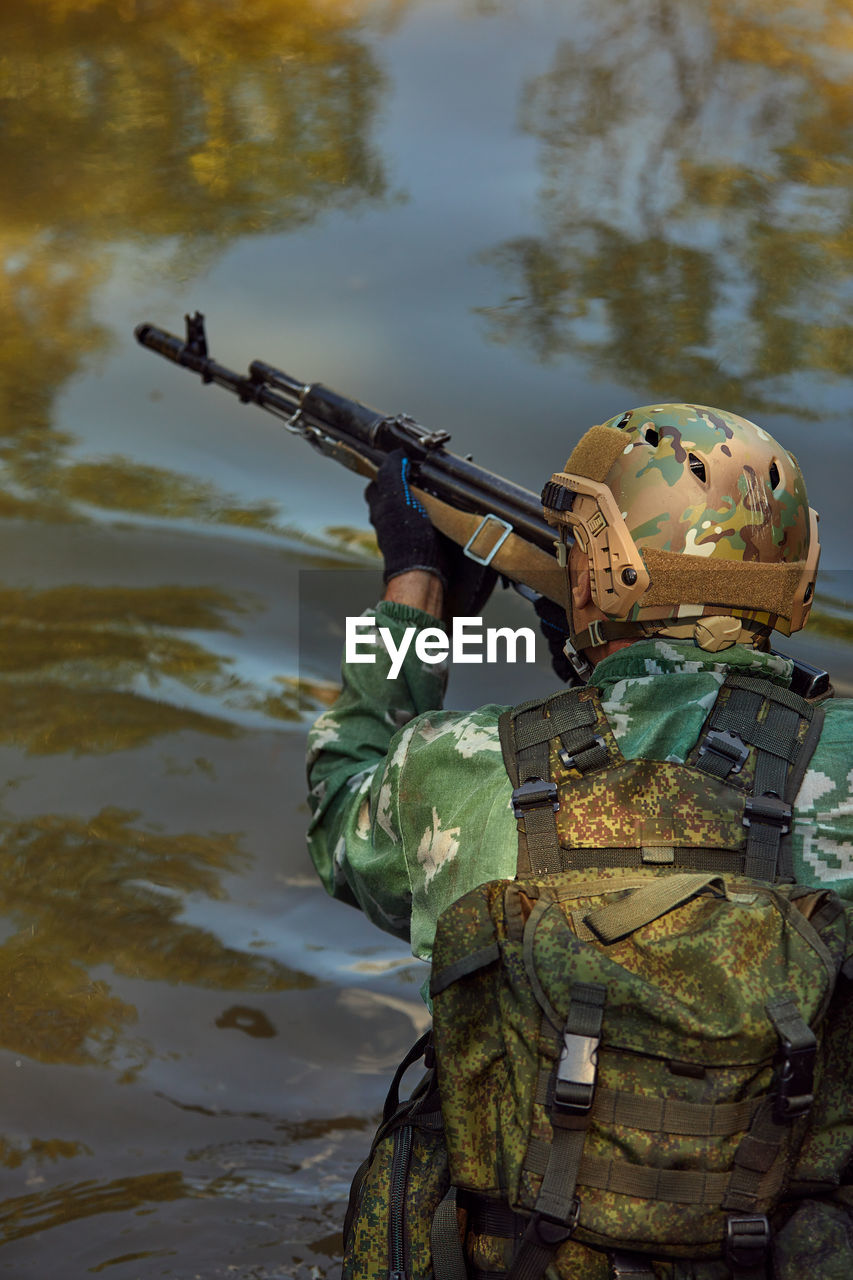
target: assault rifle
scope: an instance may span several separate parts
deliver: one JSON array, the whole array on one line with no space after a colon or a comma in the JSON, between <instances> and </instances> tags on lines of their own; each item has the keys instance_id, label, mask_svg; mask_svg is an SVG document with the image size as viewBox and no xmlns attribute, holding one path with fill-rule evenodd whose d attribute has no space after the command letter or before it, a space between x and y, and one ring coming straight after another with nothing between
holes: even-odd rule
<instances>
[{"instance_id":1,"label":"assault rifle","mask_svg":"<svg viewBox=\"0 0 853 1280\"><path fill-rule=\"evenodd\" d=\"M427 510L434 525L464 549L466 555L480 565L489 566L518 586L529 599L541 594L564 606L565 578L558 570L554 547L555 532L544 520L539 496L447 450L448 432L426 429L405 413L390 417L317 383L305 384L259 359L250 363L248 375L237 374L209 356L203 316L198 312L186 318L186 335L183 339L147 323L134 330L138 342L169 360L200 375L204 383L212 383L234 393L242 403L256 405L282 420L286 429L362 476L372 478L386 454L402 446L413 461L413 490Z\"/></svg>"},{"instance_id":2,"label":"assault rifle","mask_svg":"<svg viewBox=\"0 0 853 1280\"><path fill-rule=\"evenodd\" d=\"M360 475L372 479L386 454L402 446L413 462L413 491L427 510L434 526L463 548L466 555L481 566L491 566L534 603L542 596L565 608L565 575L557 569L554 531L544 520L539 496L445 449L451 436L444 430L428 430L406 414L390 416L343 396L320 383L304 384L277 368L258 360L252 362L246 375L238 374L210 358L202 314L186 315L186 334L183 339L145 322L134 330L140 344L236 395L241 403L256 405L282 420L287 430ZM805 697L820 697L830 689L827 673L796 659L793 687ZM579 673L586 664L579 656L573 662Z\"/></svg>"}]
</instances>

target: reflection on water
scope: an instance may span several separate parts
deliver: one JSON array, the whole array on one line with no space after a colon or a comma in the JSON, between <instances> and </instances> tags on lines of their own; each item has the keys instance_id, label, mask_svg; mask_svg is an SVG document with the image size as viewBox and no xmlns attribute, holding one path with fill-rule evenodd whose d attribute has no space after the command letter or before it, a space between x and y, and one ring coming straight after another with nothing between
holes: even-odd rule
<instances>
[{"instance_id":1,"label":"reflection on water","mask_svg":"<svg viewBox=\"0 0 853 1280\"><path fill-rule=\"evenodd\" d=\"M850 375L845 283L850 266L850 98L844 74L847 5L700 0L547 6L535 0L454 0L436 7L405 0L7 0L0 13L0 160L4 172L0 282L0 766L0 1092L8 1101L0 1146L0 1225L7 1271L36 1280L47 1274L313 1280L335 1274L345 1190L367 1144L391 1069L427 1021L417 992L424 974L401 947L322 895L304 853L303 725L337 690L340 608L356 613L377 593L375 571L345 584L329 570L375 562L374 538L328 502L311 537L286 523L303 474L295 452L274 475L239 441L214 483L194 446L181 446L181 402L163 394L164 447L141 465L126 438L93 453L85 409L56 421L72 386L122 365L106 429L127 421L141 436L149 357L130 347L131 322L112 320L110 290L132 287L132 321L178 317L233 255L247 303L274 288L295 332L314 299L313 284L345 229L354 250L322 295L327 314L305 368L326 377L327 337L344 292L356 296L375 387L389 374L390 317L430 315L421 291L423 213L399 202L396 175L404 164L447 208L447 247L469 235L509 277L511 296L486 311L490 335L546 361L572 354L586 382L605 377L740 405L796 406L801 420L820 407L824 378ZM529 177L508 167L501 187L479 191L446 157L484 146L499 174L516 141L503 120L450 118L438 135L432 113L448 50L473 39L489 53L465 69L465 90L518 118L537 154ZM840 575L812 614L815 651L849 671L851 593ZM380 154L421 75L430 93L396 153ZM517 84L489 99L493 51L515 68L519 48ZM459 376L405 330L412 366ZM310 263L311 296L292 292L290 244ZM481 275L471 289L450 281L460 316L483 299ZM482 689L476 671L459 694L491 701L506 689ZM488 444L518 425L506 417L489 424ZM216 338L224 360L240 320ZM483 343L484 384L496 368ZM500 201L512 214L490 231Z\"/></svg>"},{"instance_id":2,"label":"reflection on water","mask_svg":"<svg viewBox=\"0 0 853 1280\"><path fill-rule=\"evenodd\" d=\"M130 1210L144 1210L144 1206L159 1202L181 1200L187 1193L181 1173L169 1172L124 1178L107 1183L87 1182L68 1184L52 1192L41 1192L5 1200L0 1209L0 1228L6 1241L11 1242L36 1232L47 1231L72 1219L85 1218L95 1214L114 1213ZM134 1257L156 1256L147 1252Z\"/></svg>"},{"instance_id":3,"label":"reflection on water","mask_svg":"<svg viewBox=\"0 0 853 1280\"><path fill-rule=\"evenodd\" d=\"M696 402L815 414L825 397L819 379L853 374L849 277L853 259L853 101L842 57L850 52L849 6L837 3L818 10L807 0L786 4L744 5L735 0L645 2L638 6L582 4L577 37L560 43L551 70L528 83L521 111L522 126L540 142L542 234L497 246L484 256L512 280L512 294L501 304L482 309L494 340L522 344L544 362L575 352L600 372L677 399L685 386Z\"/></svg>"},{"instance_id":4,"label":"reflection on water","mask_svg":"<svg viewBox=\"0 0 853 1280\"><path fill-rule=\"evenodd\" d=\"M0 1045L44 1062L111 1062L118 1032L136 1016L133 1007L113 996L106 981L90 979L90 969L106 963L117 973L148 981L169 980L227 990L275 991L314 985L315 980L261 954L231 950L211 932L180 920L184 895L197 894L223 899L222 874L237 871L247 858L234 835L205 836L192 832L168 837L133 824L138 815L107 809L88 820L45 814L29 822L5 822L2 827L4 858L0 867L0 908L8 921L22 922L23 927L0 945Z\"/></svg>"},{"instance_id":5,"label":"reflection on water","mask_svg":"<svg viewBox=\"0 0 853 1280\"><path fill-rule=\"evenodd\" d=\"M377 60L357 32L358 5L352 2L303 4L297 0L246 0L237 9L225 0L151 0L117 5L109 0L7 0L0 17L3 54L5 125L0 153L7 182L6 218L9 229L42 228L96 245L129 237L181 238L191 247L205 241L221 245L237 235L280 230L307 222L323 209L384 196L386 185L381 163L371 146L370 130L383 85Z\"/></svg>"},{"instance_id":6,"label":"reflection on water","mask_svg":"<svg viewBox=\"0 0 853 1280\"><path fill-rule=\"evenodd\" d=\"M79 468L60 482L55 469L68 438L52 426L52 405L64 383L112 341L109 332L92 314L93 294L108 277L117 247L129 239L164 278L196 274L238 236L269 234L307 225L322 211L384 200L387 183L370 135L384 85L375 55L357 32L357 3L302 4L299 0L247 0L236 10L228 1L162 0L116 4L108 0L8 0L0 13L3 128L0 132L0 157L5 197L0 222L0 348L0 453L8 478L0 515L67 518L65 496L96 502L99 484L133 510L145 509L146 491L157 503L182 501L164 475L122 477L120 463ZM250 522L265 513L250 509Z\"/></svg>"}]
</instances>

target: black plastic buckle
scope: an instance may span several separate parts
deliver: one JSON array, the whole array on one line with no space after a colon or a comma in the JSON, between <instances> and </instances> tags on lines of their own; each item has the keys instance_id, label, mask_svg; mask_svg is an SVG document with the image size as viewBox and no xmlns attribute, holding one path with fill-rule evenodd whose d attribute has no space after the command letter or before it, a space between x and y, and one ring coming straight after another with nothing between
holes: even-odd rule
<instances>
[{"instance_id":1,"label":"black plastic buckle","mask_svg":"<svg viewBox=\"0 0 853 1280\"><path fill-rule=\"evenodd\" d=\"M770 1245L770 1228L768 1218L764 1215L745 1215L741 1216L728 1216L726 1224L725 1259L730 1269L735 1273L757 1269L763 1262Z\"/></svg>"},{"instance_id":2,"label":"black plastic buckle","mask_svg":"<svg viewBox=\"0 0 853 1280\"><path fill-rule=\"evenodd\" d=\"M587 1115L591 1109L596 1085L598 1037L580 1035L564 1031L564 1042L558 1065L553 1098L553 1108L561 1115Z\"/></svg>"},{"instance_id":3,"label":"black plastic buckle","mask_svg":"<svg viewBox=\"0 0 853 1280\"><path fill-rule=\"evenodd\" d=\"M611 1273L610 1280L651 1280L655 1280L655 1273L651 1260L643 1256L618 1251L608 1253Z\"/></svg>"},{"instance_id":4,"label":"black plastic buckle","mask_svg":"<svg viewBox=\"0 0 853 1280\"><path fill-rule=\"evenodd\" d=\"M697 754L701 757L710 751L731 762L729 773L739 773L749 756L749 749L740 737L734 731L711 729L705 734Z\"/></svg>"},{"instance_id":5,"label":"black plastic buckle","mask_svg":"<svg viewBox=\"0 0 853 1280\"><path fill-rule=\"evenodd\" d=\"M514 816L521 819L529 810L550 805L553 811L557 812L559 808L558 791L555 783L536 778L528 780L512 791L512 804Z\"/></svg>"},{"instance_id":6,"label":"black plastic buckle","mask_svg":"<svg viewBox=\"0 0 853 1280\"><path fill-rule=\"evenodd\" d=\"M781 836L789 833L792 816L792 806L775 795L766 794L761 796L747 797L744 806L743 825L748 828L753 821L779 827Z\"/></svg>"},{"instance_id":7,"label":"black plastic buckle","mask_svg":"<svg viewBox=\"0 0 853 1280\"><path fill-rule=\"evenodd\" d=\"M575 1196L572 1201L569 1220L559 1219L543 1212L535 1212L528 1222L523 1239L542 1248L553 1249L571 1237L578 1223L580 1211L579 1197Z\"/></svg>"},{"instance_id":8,"label":"black plastic buckle","mask_svg":"<svg viewBox=\"0 0 853 1280\"><path fill-rule=\"evenodd\" d=\"M806 1114L814 1102L813 1092L817 1045L813 1037L813 1043L796 1049L789 1045L784 1045L779 1082L779 1086L774 1099L774 1119L784 1122L796 1119Z\"/></svg>"},{"instance_id":9,"label":"black plastic buckle","mask_svg":"<svg viewBox=\"0 0 853 1280\"><path fill-rule=\"evenodd\" d=\"M592 749L596 745L604 749L605 745L604 739L599 735L593 735L592 739L573 754L562 748L558 753L559 758L564 767L568 769L577 768L575 763L577 756L583 754L587 751Z\"/></svg>"}]
</instances>

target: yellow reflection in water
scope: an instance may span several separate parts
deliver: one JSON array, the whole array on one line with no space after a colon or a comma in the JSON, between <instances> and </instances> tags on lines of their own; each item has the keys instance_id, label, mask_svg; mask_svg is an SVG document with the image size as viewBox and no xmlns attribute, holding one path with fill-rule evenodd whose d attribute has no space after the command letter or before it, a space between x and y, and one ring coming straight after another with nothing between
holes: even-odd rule
<instances>
[{"instance_id":1,"label":"yellow reflection in water","mask_svg":"<svg viewBox=\"0 0 853 1280\"><path fill-rule=\"evenodd\" d=\"M710 4L650 1L643 8L597 7L592 46L563 42L549 72L528 83L522 107L523 126L541 141L543 235L510 241L485 255L513 281L512 293L500 306L484 308L493 340L523 344L544 362L574 352L607 374L665 394L718 403L813 412L807 383L798 388L791 375L853 373L847 281L853 256L853 109L849 0L818 6L804 0L782 6L715 0Z\"/></svg>"},{"instance_id":2,"label":"yellow reflection in water","mask_svg":"<svg viewBox=\"0 0 853 1280\"><path fill-rule=\"evenodd\" d=\"M176 1170L136 1175L112 1180L87 1180L62 1185L51 1190L4 1200L0 1209L0 1228L4 1240L11 1241L64 1224L70 1221L108 1212L146 1211L139 1206L175 1201L185 1197L189 1192L182 1174ZM156 1251L125 1255L125 1260L157 1256ZM89 1269L95 1273L104 1269L102 1264ZM115 1257L106 1265L123 1260Z\"/></svg>"},{"instance_id":3,"label":"yellow reflection in water","mask_svg":"<svg viewBox=\"0 0 853 1280\"><path fill-rule=\"evenodd\" d=\"M242 868L248 860L234 834L161 834L137 825L138 814L107 808L88 820L66 815L46 814L30 820L2 824L3 859L0 865L0 914L22 924L17 932L0 944L0 1046L45 1062L108 1064L115 1058L120 1038L137 1015L133 1006L113 995L107 982L90 978L90 969L107 964L117 973L139 979L188 983L220 990L271 991L313 986L316 980L254 952L247 953L227 947L212 932L180 921L184 895L192 893L223 900L222 875ZM122 1050L137 1067L148 1053L144 1045L124 1044Z\"/></svg>"},{"instance_id":4,"label":"yellow reflection in water","mask_svg":"<svg viewBox=\"0 0 853 1280\"><path fill-rule=\"evenodd\" d=\"M230 671L230 659L178 634L187 628L226 632L234 629L233 619L248 607L221 591L203 587L95 588L76 585L39 591L0 589L0 742L13 743L33 753L116 751L135 747L155 736L190 729L228 737L240 731L217 715L194 711L156 697L159 684L169 678L199 693L218 696L227 690L238 693L240 685ZM142 677L146 680L152 696L131 687Z\"/></svg>"},{"instance_id":5,"label":"yellow reflection in water","mask_svg":"<svg viewBox=\"0 0 853 1280\"><path fill-rule=\"evenodd\" d=\"M163 585L147 588L71 586L40 590L0 589L0 743L15 745L33 754L115 752L137 747L159 736L189 730L226 738L240 735L242 728L227 718L228 712L258 711L276 721L296 722L307 712L306 696L323 698L287 676L277 680L274 694L239 673L239 664L218 638L238 631L238 618L258 606L252 601L208 587ZM211 632L209 640L181 633Z\"/></svg>"},{"instance_id":6,"label":"yellow reflection in water","mask_svg":"<svg viewBox=\"0 0 853 1280\"><path fill-rule=\"evenodd\" d=\"M370 129L382 82L376 59L357 31L360 6L354 3L305 3L301 0L167 0L122 3L106 0L6 0L0 20L6 125L0 149L7 195L6 227L68 229L84 236L211 236L220 241L247 232L278 229L310 219L321 209L385 193L384 176L370 145Z\"/></svg>"},{"instance_id":7,"label":"yellow reflection in water","mask_svg":"<svg viewBox=\"0 0 853 1280\"><path fill-rule=\"evenodd\" d=\"M7 0L0 8L0 98L3 110L0 155L4 197L0 221L0 456L5 469L0 515L68 520L74 488L92 494L94 475L59 476L56 465L68 440L52 427L53 400L69 378L109 346L109 334L91 315L94 293L109 275L116 246L132 239L149 269L187 279L237 237L306 225L322 211L386 198L386 179L370 135L385 82L373 52L358 30L363 11L361 0L241 0L30 0ZM133 510L145 509L145 493L161 494L167 479L149 476L123 488ZM240 506L227 515L232 523L256 523L270 513Z\"/></svg>"},{"instance_id":8,"label":"yellow reflection in water","mask_svg":"<svg viewBox=\"0 0 853 1280\"><path fill-rule=\"evenodd\" d=\"M276 532L282 531L276 520L280 509L276 503L260 501L241 503L212 484L162 468L142 465L120 456L107 459L78 463L65 468L58 480L59 491L70 501L123 512L241 526Z\"/></svg>"}]
</instances>

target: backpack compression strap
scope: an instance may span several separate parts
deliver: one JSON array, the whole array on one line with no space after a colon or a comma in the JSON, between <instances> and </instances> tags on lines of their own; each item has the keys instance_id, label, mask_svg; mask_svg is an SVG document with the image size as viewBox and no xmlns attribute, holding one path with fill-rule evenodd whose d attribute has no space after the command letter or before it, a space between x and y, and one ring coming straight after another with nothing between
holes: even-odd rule
<instances>
[{"instance_id":1,"label":"backpack compression strap","mask_svg":"<svg viewBox=\"0 0 853 1280\"><path fill-rule=\"evenodd\" d=\"M500 716L499 731L504 763L514 787L512 795L513 812L518 821L519 843L517 875L546 874L562 870L555 814L559 807L557 785L550 779L550 741L559 737L572 767L583 773L604 767L610 760L610 753L597 729L599 721L595 689L570 689L552 696L523 703Z\"/></svg>"},{"instance_id":2,"label":"backpack compression strap","mask_svg":"<svg viewBox=\"0 0 853 1280\"><path fill-rule=\"evenodd\" d=\"M746 788L735 781L753 754L754 770L752 793L745 795L743 817L748 836L742 874L771 883L778 879L794 879L790 835L794 802L824 724L824 709L771 681L732 673L727 676L701 735L686 763L733 786L743 794ZM517 876L554 873L564 869L557 830L558 790L550 775L550 741L560 737L564 762L584 774L619 763L622 757L605 746L606 723L594 688L565 690L549 698L529 701L501 715L499 729L504 763L513 785L512 801L519 834Z\"/></svg>"},{"instance_id":3,"label":"backpack compression strap","mask_svg":"<svg viewBox=\"0 0 853 1280\"><path fill-rule=\"evenodd\" d=\"M778 878L793 879L790 837L793 804L823 727L824 708L810 703L792 691L762 679L732 673L727 676L698 744L687 760L701 770L724 781L741 771L753 747L755 754L755 772L752 793L745 799L743 820L748 832L744 875L771 883Z\"/></svg>"}]
</instances>

